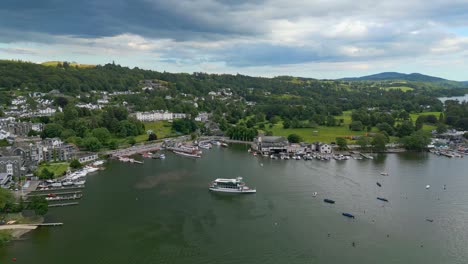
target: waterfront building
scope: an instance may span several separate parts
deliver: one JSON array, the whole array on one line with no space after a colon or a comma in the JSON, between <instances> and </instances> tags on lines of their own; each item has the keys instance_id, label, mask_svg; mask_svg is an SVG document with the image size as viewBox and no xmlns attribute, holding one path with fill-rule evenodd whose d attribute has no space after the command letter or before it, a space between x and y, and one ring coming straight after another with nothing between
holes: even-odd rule
<instances>
[{"instance_id":1,"label":"waterfront building","mask_svg":"<svg viewBox=\"0 0 468 264\"><path fill-rule=\"evenodd\" d=\"M81 163L86 163L97 160L98 159L98 155L95 153L84 153L79 155L78 156L78 161Z\"/></svg>"},{"instance_id":2,"label":"waterfront building","mask_svg":"<svg viewBox=\"0 0 468 264\"><path fill-rule=\"evenodd\" d=\"M274 136L260 136L253 140L255 141L253 142L252 148L257 151L261 152L262 154L281 153L286 153L288 149L289 144L288 140L284 137Z\"/></svg>"}]
</instances>

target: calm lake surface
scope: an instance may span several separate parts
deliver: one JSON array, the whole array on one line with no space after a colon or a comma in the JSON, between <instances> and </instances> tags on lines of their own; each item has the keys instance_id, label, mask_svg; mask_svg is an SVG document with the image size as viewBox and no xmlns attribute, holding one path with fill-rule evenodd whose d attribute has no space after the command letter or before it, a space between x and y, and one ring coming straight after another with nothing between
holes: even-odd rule
<instances>
[{"instance_id":1,"label":"calm lake surface","mask_svg":"<svg viewBox=\"0 0 468 264\"><path fill-rule=\"evenodd\" d=\"M247 146L237 145L228 149L218 148L205 151L203 158L196 160L168 154L166 160L145 160L145 165L134 165L110 161L106 170L89 176L83 198L78 206L51 209L46 221L66 223L63 227L41 228L27 235L27 240L14 242L0 250L0 263L11 263L14 256L17 263L52 264L82 264L217 263L468 263L468 159L441 157L427 153L379 154L374 160L320 161L271 160L254 157L247 153ZM208 183L218 177L232 178L242 175L247 185L258 189L254 195L221 195L208 192ZM344 211L356 215L354 220L341 216ZM324 198L336 200L334 205L323 203ZM387 198L389 203L376 200L378 196ZM390 176L380 176L383 171L389 172ZM314 191L320 194L316 197L311 197ZM424 189L427 184L432 185L429 190ZM378 187L375 182L381 182L382 188Z\"/></svg>"},{"instance_id":2,"label":"calm lake surface","mask_svg":"<svg viewBox=\"0 0 468 264\"><path fill-rule=\"evenodd\" d=\"M457 100L461 102L468 102L468 94L463 95L465 96L449 97L443 97L437 98L444 103L446 102L444 101L451 100Z\"/></svg>"}]
</instances>

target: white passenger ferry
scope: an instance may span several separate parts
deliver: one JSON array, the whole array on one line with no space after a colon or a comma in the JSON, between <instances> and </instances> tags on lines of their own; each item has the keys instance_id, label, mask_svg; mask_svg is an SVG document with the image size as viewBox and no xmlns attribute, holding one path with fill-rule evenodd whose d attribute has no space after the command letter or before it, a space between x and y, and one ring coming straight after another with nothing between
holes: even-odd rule
<instances>
[{"instance_id":1,"label":"white passenger ferry","mask_svg":"<svg viewBox=\"0 0 468 264\"><path fill-rule=\"evenodd\" d=\"M212 191L216 192L237 193L256 193L256 189L252 189L249 187L245 186L245 183L243 182L241 177L239 177L235 179L227 179L219 178L214 181L210 183L209 190Z\"/></svg>"}]
</instances>

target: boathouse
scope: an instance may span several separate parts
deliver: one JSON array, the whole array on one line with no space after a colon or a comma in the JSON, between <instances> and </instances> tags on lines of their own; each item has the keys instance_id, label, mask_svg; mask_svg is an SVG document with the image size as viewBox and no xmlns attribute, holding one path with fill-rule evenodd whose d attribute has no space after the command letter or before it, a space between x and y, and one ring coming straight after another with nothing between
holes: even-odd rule
<instances>
[{"instance_id":1,"label":"boathouse","mask_svg":"<svg viewBox=\"0 0 468 264\"><path fill-rule=\"evenodd\" d=\"M289 144L288 140L284 137L276 136L258 136L254 141L253 145L252 146L253 150L260 152L263 154L284 153L286 153L288 149Z\"/></svg>"}]
</instances>

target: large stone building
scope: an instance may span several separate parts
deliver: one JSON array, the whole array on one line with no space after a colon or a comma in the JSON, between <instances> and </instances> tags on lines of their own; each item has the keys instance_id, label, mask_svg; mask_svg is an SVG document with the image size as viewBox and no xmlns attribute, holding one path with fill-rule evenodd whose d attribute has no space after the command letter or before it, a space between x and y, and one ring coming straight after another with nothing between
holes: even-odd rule
<instances>
[{"instance_id":1,"label":"large stone building","mask_svg":"<svg viewBox=\"0 0 468 264\"><path fill-rule=\"evenodd\" d=\"M181 113L173 113L165 111L151 111L147 112L137 112L135 115L136 118L141 121L158 121L165 120L169 121L169 120L185 118L187 114Z\"/></svg>"},{"instance_id":2,"label":"large stone building","mask_svg":"<svg viewBox=\"0 0 468 264\"><path fill-rule=\"evenodd\" d=\"M24 174L24 170L22 170L23 165L23 161L21 157L19 156L0 156L0 173L5 173L8 175L15 177L23 176Z\"/></svg>"}]
</instances>

